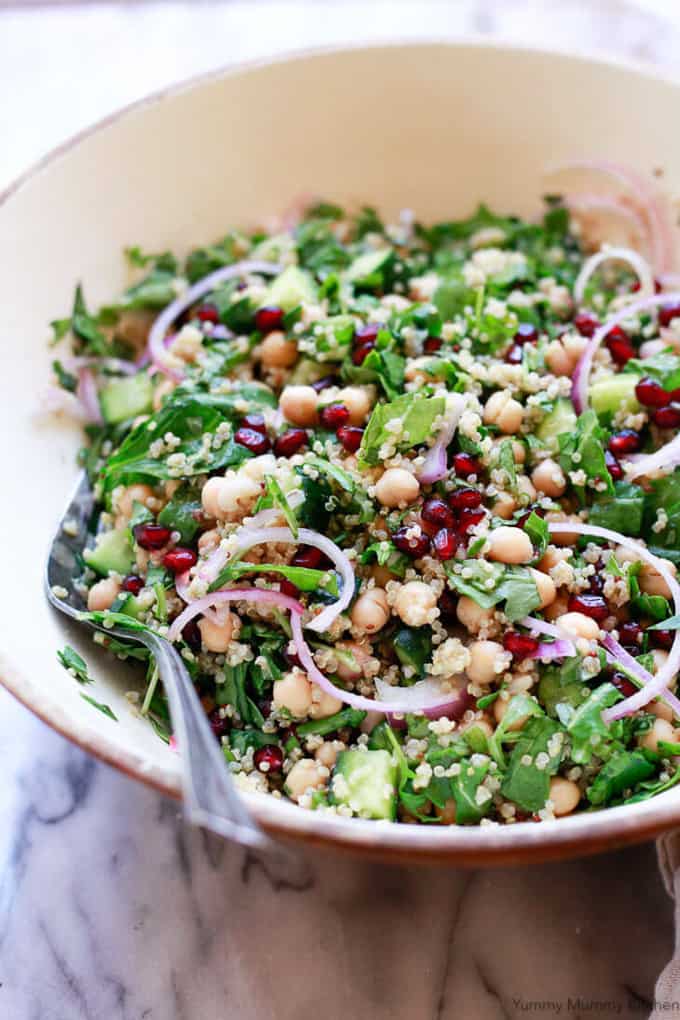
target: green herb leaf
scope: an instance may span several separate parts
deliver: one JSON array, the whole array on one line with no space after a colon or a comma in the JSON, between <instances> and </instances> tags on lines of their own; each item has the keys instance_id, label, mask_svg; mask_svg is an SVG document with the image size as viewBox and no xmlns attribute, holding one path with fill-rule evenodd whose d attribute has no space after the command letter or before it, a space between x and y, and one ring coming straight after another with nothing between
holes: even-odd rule
<instances>
[{"instance_id":1,"label":"green herb leaf","mask_svg":"<svg viewBox=\"0 0 680 1020\"><path fill-rule=\"evenodd\" d=\"M583 471L586 479L593 482L598 481L605 486L604 491L610 495L614 494L614 486L605 462L605 448L606 432L599 424L596 411L590 410L579 416L574 431L561 434L558 438L560 453L559 462L565 473L572 471ZM585 486L576 486L577 492L584 499Z\"/></svg>"},{"instance_id":2,"label":"green herb leaf","mask_svg":"<svg viewBox=\"0 0 680 1020\"><path fill-rule=\"evenodd\" d=\"M535 812L544 808L549 795L550 777L556 773L561 761L563 749L563 734L558 724L548 717L530 719L524 726L510 756L509 765L501 786L502 795L512 801L526 811Z\"/></svg>"},{"instance_id":3,"label":"green herb leaf","mask_svg":"<svg viewBox=\"0 0 680 1020\"><path fill-rule=\"evenodd\" d=\"M654 774L655 766L640 750L630 751L621 750L615 752L604 764L591 785L585 792L591 804L598 806L606 804L623 792Z\"/></svg>"},{"instance_id":4,"label":"green herb leaf","mask_svg":"<svg viewBox=\"0 0 680 1020\"><path fill-rule=\"evenodd\" d=\"M364 433L358 457L361 464L374 466L381 462L380 450L384 444L395 440L394 445L398 451L408 450L425 442L431 434L434 420L445 411L445 401L443 397L423 397L416 394L406 394L389 403L379 404L375 407ZM402 422L402 430L398 433L390 432L387 426L392 421Z\"/></svg>"},{"instance_id":5,"label":"green herb leaf","mask_svg":"<svg viewBox=\"0 0 680 1020\"><path fill-rule=\"evenodd\" d=\"M108 705L98 702L93 698L81 692L80 697L106 716L114 721L118 721L117 717Z\"/></svg>"},{"instance_id":6,"label":"green herb leaf","mask_svg":"<svg viewBox=\"0 0 680 1020\"><path fill-rule=\"evenodd\" d=\"M615 737L616 732L602 718L603 711L621 700L622 694L610 683L604 683L595 689L585 701L562 718L571 739L571 757L576 764L588 763L594 754L603 758L605 745Z\"/></svg>"},{"instance_id":7,"label":"green herb leaf","mask_svg":"<svg viewBox=\"0 0 680 1020\"><path fill-rule=\"evenodd\" d=\"M78 683L85 684L92 683L93 679L89 676L87 664L81 656L70 646L66 645L62 650L57 652L57 657L62 666L74 676Z\"/></svg>"}]
</instances>

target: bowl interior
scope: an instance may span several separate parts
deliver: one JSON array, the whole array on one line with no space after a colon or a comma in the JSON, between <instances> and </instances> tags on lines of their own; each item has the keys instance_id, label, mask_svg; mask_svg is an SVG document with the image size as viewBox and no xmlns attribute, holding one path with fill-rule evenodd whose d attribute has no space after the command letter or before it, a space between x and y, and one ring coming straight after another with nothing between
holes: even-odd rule
<instances>
[{"instance_id":1,"label":"bowl interior","mask_svg":"<svg viewBox=\"0 0 680 1020\"><path fill-rule=\"evenodd\" d=\"M91 305L112 298L127 283L122 248L135 243L148 250L177 249L213 240L233 225L258 223L306 193L352 204L371 203L390 217L409 206L424 220L466 214L481 200L503 211L530 214L539 210L545 166L571 156L625 160L647 174L662 167L671 182L680 179L680 135L670 130L680 99L679 85L624 67L534 51L464 44L392 46L309 55L219 75L141 103L66 146L9 191L0 205L0 238L5 256L0 282L5 369L0 379L0 432L6 469L0 512L5 583L0 588L0 672L6 685L53 725L111 762L174 793L178 790L178 759L130 709L124 693L134 685L130 668L98 653L89 639L49 611L42 594L42 567L49 539L74 481L79 428L41 415L52 352L47 346L49 320L68 314L74 284L80 279ZM266 823L295 834L348 845L480 861L589 849L594 839L625 840L670 824L680 817L680 800L671 794L651 803L543 825L469 831L327 820L268 798L256 798L256 812ZM115 724L83 701L77 684L57 663L55 653L67 640L86 656L97 682L88 693L111 706L120 720Z\"/></svg>"}]
</instances>

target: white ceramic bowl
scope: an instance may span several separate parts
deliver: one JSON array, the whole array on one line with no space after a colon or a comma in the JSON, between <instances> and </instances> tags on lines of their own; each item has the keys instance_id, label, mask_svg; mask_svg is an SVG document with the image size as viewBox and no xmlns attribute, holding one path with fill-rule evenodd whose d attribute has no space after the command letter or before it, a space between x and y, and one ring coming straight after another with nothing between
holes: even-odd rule
<instances>
[{"instance_id":1,"label":"white ceramic bowl","mask_svg":"<svg viewBox=\"0 0 680 1020\"><path fill-rule=\"evenodd\" d=\"M172 795L178 796L178 759L128 707L129 670L98 653L87 636L48 610L41 588L46 545L76 476L74 457L81 440L76 426L36 418L49 371L48 320L68 313L74 282L82 280L91 304L113 298L124 284L123 247L136 242L147 250L178 249L213 240L233 224L245 224L282 210L300 193L313 193L346 203L371 202L389 216L408 206L425 219L462 215L482 199L503 211L532 214L539 206L542 167L565 156L601 156L628 161L646 173L664 167L671 181L680 180L680 135L673 128L680 106L680 85L636 68L496 45L392 45L312 54L217 74L146 100L65 145L17 183L0 201L0 305L3 327L4 368L0 380L0 423L4 476L1 504L3 583L0 587L0 674L6 687L53 727L98 757ZM288 838L375 854L479 864L581 853L646 838L680 821L680 792L674 790L649 802L537 825L471 828L394 825L319 816L270 797L251 796L251 807L265 827ZM83 702L77 685L56 661L56 651L67 639L93 664L95 697L112 705L120 721L112 722Z\"/></svg>"}]
</instances>

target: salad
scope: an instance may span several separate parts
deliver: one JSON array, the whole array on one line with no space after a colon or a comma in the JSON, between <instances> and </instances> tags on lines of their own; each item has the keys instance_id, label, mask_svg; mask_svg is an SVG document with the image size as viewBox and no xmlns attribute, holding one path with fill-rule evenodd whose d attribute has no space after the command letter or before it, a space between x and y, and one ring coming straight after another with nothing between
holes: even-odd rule
<instances>
[{"instance_id":1,"label":"salad","mask_svg":"<svg viewBox=\"0 0 680 1020\"><path fill-rule=\"evenodd\" d=\"M580 163L567 169L581 181L605 183L605 191L560 190L531 222L479 207L468 219L425 225L406 212L391 226L370 207L354 213L317 201L265 229L232 233L185 256L127 251L136 279L115 304L92 312L79 285L69 318L53 322L57 341L69 337L73 349L53 361L60 408L81 416L88 441L80 454L97 498L96 534L73 585L95 623L157 630L180 650L238 786L341 816L435 825L502 825L540 821L652 797L680 782L680 702L674 693L680 662L680 469L680 281L672 274L674 239L665 206L650 183L611 163ZM164 693L146 650L114 639L103 631L94 640L146 667L145 688L129 694L130 705L174 745ZM68 647L59 656L82 684L89 680L86 663Z\"/></svg>"}]
</instances>

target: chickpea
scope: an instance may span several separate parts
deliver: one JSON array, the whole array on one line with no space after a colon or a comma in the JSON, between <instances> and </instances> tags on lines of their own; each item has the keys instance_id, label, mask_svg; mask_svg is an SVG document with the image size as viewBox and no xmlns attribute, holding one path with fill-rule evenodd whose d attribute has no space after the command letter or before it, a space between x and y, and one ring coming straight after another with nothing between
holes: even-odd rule
<instances>
[{"instance_id":1,"label":"chickpea","mask_svg":"<svg viewBox=\"0 0 680 1020\"><path fill-rule=\"evenodd\" d=\"M666 581L657 569L648 563L643 563L639 576L639 582L641 590L645 593L651 595L658 595L668 599L672 599L672 594ZM665 564L672 575L676 575L677 569L674 563L668 560Z\"/></svg>"},{"instance_id":2,"label":"chickpea","mask_svg":"<svg viewBox=\"0 0 680 1020\"><path fill-rule=\"evenodd\" d=\"M658 751L658 747L659 741L670 743L676 743L676 731L670 722L662 718L656 718L650 730L648 731L638 739L638 744L652 751Z\"/></svg>"},{"instance_id":3,"label":"chickpea","mask_svg":"<svg viewBox=\"0 0 680 1020\"><path fill-rule=\"evenodd\" d=\"M102 611L110 609L111 606L121 590L119 582L111 578L105 578L96 582L89 590L87 600L88 611Z\"/></svg>"},{"instance_id":4,"label":"chickpea","mask_svg":"<svg viewBox=\"0 0 680 1020\"><path fill-rule=\"evenodd\" d=\"M261 486L245 474L230 472L223 478L213 477L204 484L201 494L203 508L210 517L225 519L229 518L242 519L252 507L260 494Z\"/></svg>"},{"instance_id":5,"label":"chickpea","mask_svg":"<svg viewBox=\"0 0 680 1020\"><path fill-rule=\"evenodd\" d=\"M443 809L435 805L435 813L443 824L450 825L456 824L456 803L454 799L450 799L445 802Z\"/></svg>"},{"instance_id":6,"label":"chickpea","mask_svg":"<svg viewBox=\"0 0 680 1020\"><path fill-rule=\"evenodd\" d=\"M333 715L341 710L343 706L342 701L324 690L312 682L311 689L311 694L312 700L308 715L313 719L323 719Z\"/></svg>"},{"instance_id":7,"label":"chickpea","mask_svg":"<svg viewBox=\"0 0 680 1020\"><path fill-rule=\"evenodd\" d=\"M672 723L674 718L674 713L672 708L665 702L660 700L656 700L652 704L647 706L647 711L654 715L659 719L665 720L667 722Z\"/></svg>"},{"instance_id":8,"label":"chickpea","mask_svg":"<svg viewBox=\"0 0 680 1020\"><path fill-rule=\"evenodd\" d=\"M547 574L533 568L529 568L532 577L536 585L541 602L538 608L543 609L550 605L555 601L556 595L556 587L551 577Z\"/></svg>"},{"instance_id":9,"label":"chickpea","mask_svg":"<svg viewBox=\"0 0 680 1020\"><path fill-rule=\"evenodd\" d=\"M559 627L574 637L589 640L596 640L600 634L600 629L596 621L582 613L578 612L568 612L559 618Z\"/></svg>"},{"instance_id":10,"label":"chickpea","mask_svg":"<svg viewBox=\"0 0 680 1020\"><path fill-rule=\"evenodd\" d=\"M219 622L207 617L203 617L198 624L201 635L202 643L206 650L217 653L222 653L226 652L231 641L233 629L233 618L228 609L224 613L218 612Z\"/></svg>"},{"instance_id":11,"label":"chickpea","mask_svg":"<svg viewBox=\"0 0 680 1020\"><path fill-rule=\"evenodd\" d=\"M522 424L524 412L523 406L506 391L496 391L487 400L484 409L483 418L485 423L497 425L504 434L514 434L518 432Z\"/></svg>"},{"instance_id":12,"label":"chickpea","mask_svg":"<svg viewBox=\"0 0 680 1020\"><path fill-rule=\"evenodd\" d=\"M556 817L561 817L574 811L581 799L581 791L576 783L561 777L557 776L550 779L550 787L549 798L553 805L553 812Z\"/></svg>"},{"instance_id":13,"label":"chickpea","mask_svg":"<svg viewBox=\"0 0 680 1020\"><path fill-rule=\"evenodd\" d=\"M559 497L565 492L567 483L565 476L560 466L551 458L547 458L535 467L531 476L534 486L541 492L550 497Z\"/></svg>"},{"instance_id":14,"label":"chickpea","mask_svg":"<svg viewBox=\"0 0 680 1020\"><path fill-rule=\"evenodd\" d=\"M571 359L560 340L553 340L547 346L545 353L545 358L546 364L552 373L557 376L566 376L571 375L573 371L573 367Z\"/></svg>"},{"instance_id":15,"label":"chickpea","mask_svg":"<svg viewBox=\"0 0 680 1020\"><path fill-rule=\"evenodd\" d=\"M510 519L517 508L517 501L511 493L504 491L499 491L494 499L493 510L494 515L506 520Z\"/></svg>"},{"instance_id":16,"label":"chickpea","mask_svg":"<svg viewBox=\"0 0 680 1020\"><path fill-rule=\"evenodd\" d=\"M501 697L497 697L493 703L493 714L497 724L500 724L506 713L511 699L506 700ZM526 715L521 715L507 727L508 731L516 731L520 730L531 716L529 711Z\"/></svg>"},{"instance_id":17,"label":"chickpea","mask_svg":"<svg viewBox=\"0 0 680 1020\"><path fill-rule=\"evenodd\" d=\"M385 471L378 481L376 487L376 496L381 505L393 508L403 506L407 506L415 502L420 492L420 485L415 476L405 469L401 468L390 468Z\"/></svg>"},{"instance_id":18,"label":"chickpea","mask_svg":"<svg viewBox=\"0 0 680 1020\"><path fill-rule=\"evenodd\" d=\"M294 801L298 802L308 790L317 789L324 786L328 773L328 769L320 763L312 759L301 759L292 768L285 779L285 790Z\"/></svg>"},{"instance_id":19,"label":"chickpea","mask_svg":"<svg viewBox=\"0 0 680 1020\"><path fill-rule=\"evenodd\" d=\"M363 645L355 642L344 641L336 643L336 648L339 652L343 652L350 655L355 662L349 663L345 659L338 658L337 673L342 680L349 681L358 679L365 675L364 671L371 656L370 646Z\"/></svg>"},{"instance_id":20,"label":"chickpea","mask_svg":"<svg viewBox=\"0 0 680 1020\"><path fill-rule=\"evenodd\" d=\"M294 668L274 683L272 694L272 702L275 707L285 709L295 718L305 717L309 712L312 702L312 686L305 673L298 668Z\"/></svg>"},{"instance_id":21,"label":"chickpea","mask_svg":"<svg viewBox=\"0 0 680 1020\"><path fill-rule=\"evenodd\" d=\"M394 606L395 610L404 623L410 626L419 627L431 622L436 616L435 610L437 599L433 590L425 582L415 581L409 581L400 588Z\"/></svg>"},{"instance_id":22,"label":"chickpea","mask_svg":"<svg viewBox=\"0 0 680 1020\"><path fill-rule=\"evenodd\" d=\"M239 474L248 478L258 483L263 483L266 476L272 474L276 468L276 457L272 454L264 454L253 458L243 463L240 469Z\"/></svg>"},{"instance_id":23,"label":"chickpea","mask_svg":"<svg viewBox=\"0 0 680 1020\"><path fill-rule=\"evenodd\" d=\"M311 386L303 385L285 386L281 394L279 402L281 411L288 422L300 426L312 426L318 424L318 414L317 410L318 396L316 392Z\"/></svg>"},{"instance_id":24,"label":"chickpea","mask_svg":"<svg viewBox=\"0 0 680 1020\"><path fill-rule=\"evenodd\" d=\"M530 537L519 527L500 526L489 534L488 539L490 548L488 555L491 560L507 564L521 564L529 562L533 557L533 548Z\"/></svg>"},{"instance_id":25,"label":"chickpea","mask_svg":"<svg viewBox=\"0 0 680 1020\"><path fill-rule=\"evenodd\" d=\"M561 562L570 558L572 554L570 550L562 550L551 544L547 547L541 559L538 563L538 569L543 572L547 573Z\"/></svg>"},{"instance_id":26,"label":"chickpea","mask_svg":"<svg viewBox=\"0 0 680 1020\"><path fill-rule=\"evenodd\" d=\"M266 336L259 346L259 353L262 364L265 368L288 368L293 366L297 360L298 354L296 343L287 339L282 331L273 331Z\"/></svg>"},{"instance_id":27,"label":"chickpea","mask_svg":"<svg viewBox=\"0 0 680 1020\"><path fill-rule=\"evenodd\" d=\"M469 680L478 685L487 685L493 681L507 668L510 658L500 643L490 640L479 640L474 642L469 646L470 662L466 670Z\"/></svg>"},{"instance_id":28,"label":"chickpea","mask_svg":"<svg viewBox=\"0 0 680 1020\"><path fill-rule=\"evenodd\" d=\"M134 501L146 506L148 501L154 499L154 494L153 490L149 485L141 483L136 483L126 488L118 497L116 501L116 509L118 514L128 521L132 515Z\"/></svg>"},{"instance_id":29,"label":"chickpea","mask_svg":"<svg viewBox=\"0 0 680 1020\"><path fill-rule=\"evenodd\" d=\"M359 386L352 386L341 389L337 395L337 401L345 405L349 413L349 424L356 426L363 425L371 412L374 401L374 394L372 389Z\"/></svg>"},{"instance_id":30,"label":"chickpea","mask_svg":"<svg viewBox=\"0 0 680 1020\"><path fill-rule=\"evenodd\" d=\"M374 633L380 630L387 622L390 615L390 611L385 590L378 587L369 589L359 596L351 610L350 617L354 626L368 633Z\"/></svg>"},{"instance_id":31,"label":"chickpea","mask_svg":"<svg viewBox=\"0 0 680 1020\"><path fill-rule=\"evenodd\" d=\"M345 746L342 741L333 740L335 741L326 741L319 747L315 750L315 758L317 762L329 769L333 768L336 762L339 753Z\"/></svg>"},{"instance_id":32,"label":"chickpea","mask_svg":"<svg viewBox=\"0 0 680 1020\"><path fill-rule=\"evenodd\" d=\"M493 618L493 609L484 609L477 604L474 600L467 596L461 596L458 601L456 608L456 614L460 623L462 623L470 633L476 633L491 622Z\"/></svg>"},{"instance_id":33,"label":"chickpea","mask_svg":"<svg viewBox=\"0 0 680 1020\"><path fill-rule=\"evenodd\" d=\"M206 531L201 534L198 539L198 549L201 554L206 554L214 550L220 542L221 540L219 532L214 528Z\"/></svg>"}]
</instances>

